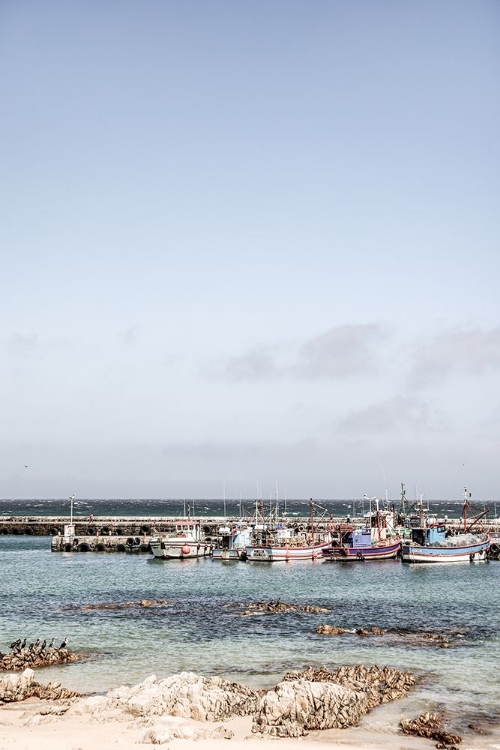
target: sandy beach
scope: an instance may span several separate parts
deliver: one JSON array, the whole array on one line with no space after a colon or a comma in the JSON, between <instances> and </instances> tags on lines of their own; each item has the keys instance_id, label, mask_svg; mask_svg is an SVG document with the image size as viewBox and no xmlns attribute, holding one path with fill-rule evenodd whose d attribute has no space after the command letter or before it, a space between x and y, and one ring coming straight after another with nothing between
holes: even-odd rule
<instances>
[{"instance_id":1,"label":"sandy beach","mask_svg":"<svg viewBox=\"0 0 500 750\"><path fill-rule=\"evenodd\" d=\"M111 747L120 750L134 750L140 742L141 731L129 721L120 721L100 723L85 716L76 716L66 713L58 717L57 712L61 710L61 704L56 701L44 701L37 699L29 699L23 702L6 704L0 707L0 750L97 750ZM214 723L189 721L189 725L195 730L203 731L223 727L233 734L231 740L223 737L204 739L173 739L164 745L172 750L219 750L222 745L232 750L242 747L255 750L274 742L279 750L320 750L325 747L349 748L353 750L427 750L436 744L432 741L398 734L376 733L362 725L345 730L331 730L320 732L312 732L304 739L257 739L251 732L251 717L237 717L225 722Z\"/></svg>"}]
</instances>

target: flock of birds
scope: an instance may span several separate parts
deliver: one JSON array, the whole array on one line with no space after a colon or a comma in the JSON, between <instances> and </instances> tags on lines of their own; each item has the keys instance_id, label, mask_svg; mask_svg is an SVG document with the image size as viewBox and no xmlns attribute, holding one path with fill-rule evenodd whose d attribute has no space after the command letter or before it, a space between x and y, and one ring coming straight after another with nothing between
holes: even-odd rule
<instances>
[{"instance_id":1,"label":"flock of birds","mask_svg":"<svg viewBox=\"0 0 500 750\"><path fill-rule=\"evenodd\" d=\"M58 648L53 646L55 639L54 637L47 646L47 640L45 638L42 643L39 637L26 648L27 638L22 639L20 638L10 644L10 649L13 654L18 654L27 648L28 652L40 654L50 649L60 650L66 648L69 639L66 637L62 642Z\"/></svg>"}]
</instances>

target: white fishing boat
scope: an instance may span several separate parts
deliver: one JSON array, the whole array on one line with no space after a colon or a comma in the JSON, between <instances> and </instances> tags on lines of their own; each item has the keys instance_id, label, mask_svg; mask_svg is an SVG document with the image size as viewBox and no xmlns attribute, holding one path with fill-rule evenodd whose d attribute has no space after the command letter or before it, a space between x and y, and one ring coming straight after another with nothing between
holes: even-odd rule
<instances>
[{"instance_id":1,"label":"white fishing boat","mask_svg":"<svg viewBox=\"0 0 500 750\"><path fill-rule=\"evenodd\" d=\"M253 542L246 547L246 559L250 562L271 562L301 560L314 560L322 557L322 551L331 545L332 538L329 530L319 530L315 528L314 517L314 505L311 498L310 503L310 522L297 528L288 527L281 523L273 524L263 523L255 525L253 532Z\"/></svg>"},{"instance_id":2,"label":"white fishing boat","mask_svg":"<svg viewBox=\"0 0 500 750\"><path fill-rule=\"evenodd\" d=\"M151 550L155 558L160 559L185 559L208 556L212 553L212 545L203 539L200 523L189 519L187 520L180 520L172 525L172 529L166 534L151 539L150 544Z\"/></svg>"}]
</instances>

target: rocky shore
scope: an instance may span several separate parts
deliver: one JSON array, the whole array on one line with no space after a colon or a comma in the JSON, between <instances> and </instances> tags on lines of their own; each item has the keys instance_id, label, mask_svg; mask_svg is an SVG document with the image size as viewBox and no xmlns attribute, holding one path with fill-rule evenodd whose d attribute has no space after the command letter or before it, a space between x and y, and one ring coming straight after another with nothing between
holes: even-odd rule
<instances>
[{"instance_id":1,"label":"rocky shore","mask_svg":"<svg viewBox=\"0 0 500 750\"><path fill-rule=\"evenodd\" d=\"M119 687L103 695L81 696L55 682L44 685L36 681L33 669L0 677L0 724L4 730L13 724L4 718L10 707L28 701L30 708L25 712L16 714L23 719L17 727L25 733L36 730L32 744L24 742L26 750L67 748L68 730L82 732L77 745L82 750L93 750L97 741L102 742L103 731L122 736L124 742L114 740L119 749L130 750L138 744L168 744L171 750L178 750L177 741L196 741L199 748L214 750L221 740L246 740L247 745L258 739L301 740L312 731L317 740L310 745L319 747L318 730L343 731L359 725L364 716L377 706L404 698L416 684L416 678L408 672L389 667L354 665L331 669L310 667L302 671L291 671L271 690L257 690L217 677L207 677L184 671L161 680L152 675L138 685ZM424 750L431 740L438 749L457 750L461 736L445 727L443 715L426 713L414 718L404 718L399 721L399 732L407 736L405 747ZM38 742L45 724L54 726L47 735L49 743ZM368 746L345 739L351 750ZM47 705L29 703L28 699L40 699ZM385 750L394 748L395 734L391 745L390 736ZM475 733L483 732L480 727L468 724ZM345 745L343 741L334 742L335 746ZM56 734L62 739L54 745ZM302 748L310 747L309 743L303 742ZM84 731L89 742L83 740Z\"/></svg>"},{"instance_id":2,"label":"rocky shore","mask_svg":"<svg viewBox=\"0 0 500 750\"><path fill-rule=\"evenodd\" d=\"M172 716L177 718L174 724L179 725L179 719L213 723L223 722L235 717L252 717L252 734L277 737L302 737L312 730L343 728L357 724L362 716L381 703L401 698L414 686L415 680L409 673L389 668L367 667L361 665L356 667L343 667L333 671L310 668L302 672L290 672L271 690L256 691L237 683L227 681L219 677L205 677L187 671L159 680L153 675L138 685L131 687L120 687L104 695L82 698L67 710L68 715L86 716L100 723L115 720L129 720L144 731L144 742L160 743L166 741ZM29 669L20 674L7 675L0 680L0 702L21 701L32 696L64 700L76 698L78 694L64 690L58 682L44 686L35 681L33 670Z\"/></svg>"}]
</instances>

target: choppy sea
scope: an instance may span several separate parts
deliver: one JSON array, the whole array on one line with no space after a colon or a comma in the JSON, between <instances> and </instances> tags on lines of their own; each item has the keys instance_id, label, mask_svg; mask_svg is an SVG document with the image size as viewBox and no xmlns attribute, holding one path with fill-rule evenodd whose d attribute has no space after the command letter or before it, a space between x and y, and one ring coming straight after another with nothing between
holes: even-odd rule
<instances>
[{"instance_id":1,"label":"choppy sea","mask_svg":"<svg viewBox=\"0 0 500 750\"><path fill-rule=\"evenodd\" d=\"M392 732L400 714L412 717L424 710L445 711L454 728L469 738L469 747L500 748L500 562L452 565L410 566L397 561L337 563L314 561L265 564L215 562L210 559L158 561L146 555L50 553L50 537L0 536L0 651L7 652L10 642L20 637L62 640L68 636L71 649L90 653L88 660L39 672L41 682L58 680L66 687L86 692L102 692L122 684L136 684L152 674L162 677L184 670L222 677L256 687L272 687L289 669L301 669L308 665L376 664L408 669L419 676L419 684L407 699L371 713L364 724ZM88 505L76 509L76 513L120 516L173 515L173 502L182 515L185 501L85 501ZM244 603L279 600L290 603L319 605L330 610L328 614L293 613L241 616ZM1 515L35 515L40 503L40 515L68 515L68 501L0 501ZM398 631L393 636L319 635L314 631L319 624L330 624L352 629L376 627ZM87 608L91 605L121 604L146 599L165 601L158 607L127 606L114 609ZM194 513L221 514L221 502L196 501ZM447 649L418 637L422 633L444 633L450 645ZM336 515L353 503L333 501L327 509ZM481 724L487 733L471 737L468 723ZM457 502L440 511L451 517L461 511ZM226 502L227 514L237 513L240 501ZM290 504L287 512L305 514L305 506Z\"/></svg>"}]
</instances>

